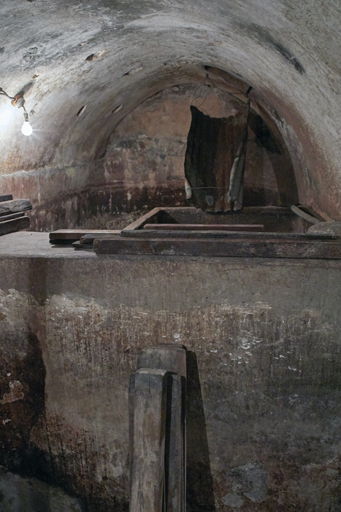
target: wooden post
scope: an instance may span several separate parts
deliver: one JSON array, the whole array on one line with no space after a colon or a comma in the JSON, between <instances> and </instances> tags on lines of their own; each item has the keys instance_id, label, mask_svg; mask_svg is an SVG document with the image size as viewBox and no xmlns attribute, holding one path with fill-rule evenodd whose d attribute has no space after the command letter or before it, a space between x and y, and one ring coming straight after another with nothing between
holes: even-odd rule
<instances>
[{"instance_id":1,"label":"wooden post","mask_svg":"<svg viewBox=\"0 0 341 512\"><path fill-rule=\"evenodd\" d=\"M147 368L164 369L170 372L175 373L185 378L187 377L186 360L186 353L187 351L184 345L174 344L161 344L157 346L149 348L144 348L139 352L137 360L137 368Z\"/></svg>"},{"instance_id":2,"label":"wooden post","mask_svg":"<svg viewBox=\"0 0 341 512\"><path fill-rule=\"evenodd\" d=\"M131 457L130 512L165 512L165 444L167 401L167 385L169 378L167 371L160 369L140 369L133 376L130 383L130 445Z\"/></svg>"},{"instance_id":3,"label":"wooden post","mask_svg":"<svg viewBox=\"0 0 341 512\"><path fill-rule=\"evenodd\" d=\"M170 409L170 414L167 419L165 472L166 474L166 492L167 512L185 512L186 508L186 433L185 410L185 387L186 385L185 378L175 374L171 374L171 383L169 395L168 412Z\"/></svg>"},{"instance_id":4,"label":"wooden post","mask_svg":"<svg viewBox=\"0 0 341 512\"><path fill-rule=\"evenodd\" d=\"M187 373L186 366L186 348L182 345L163 344L156 347L143 349L138 356L138 368L147 368L162 369L170 372L167 394L167 411L166 434L165 461L165 477L166 499L167 512L185 512L186 508L186 426L185 415L186 377Z\"/></svg>"}]
</instances>

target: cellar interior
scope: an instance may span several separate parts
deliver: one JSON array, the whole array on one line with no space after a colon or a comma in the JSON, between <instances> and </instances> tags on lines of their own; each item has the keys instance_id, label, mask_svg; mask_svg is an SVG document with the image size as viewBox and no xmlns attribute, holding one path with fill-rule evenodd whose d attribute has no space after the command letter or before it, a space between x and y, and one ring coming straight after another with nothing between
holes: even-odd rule
<instances>
[{"instance_id":1,"label":"cellar interior","mask_svg":"<svg viewBox=\"0 0 341 512\"><path fill-rule=\"evenodd\" d=\"M287 209L293 213L293 233L306 233L310 224L289 209L298 204L321 222L341 222L340 116L340 64L339 60L341 7L337 1L305 0L206 0L182 2L175 0L77 0L2 0L0 10L0 194L31 202L29 229L0 236L0 508L5 512L121 512L129 510L129 377L136 369L139 351L165 343L187 347L187 511L192 512L286 511L337 512L341 507L340 304L341 296L340 259L333 257L233 257L169 254L104 254L49 243L49 232L62 229L121 230L155 208L196 207L194 184L188 192L187 166L196 161L207 178L225 167L229 173L244 133L247 137L242 210L236 211L205 194L205 211L215 225L240 218L250 207ZM26 112L33 134L20 133ZM196 118L200 120L200 129L193 129Z\"/></svg>"}]
</instances>

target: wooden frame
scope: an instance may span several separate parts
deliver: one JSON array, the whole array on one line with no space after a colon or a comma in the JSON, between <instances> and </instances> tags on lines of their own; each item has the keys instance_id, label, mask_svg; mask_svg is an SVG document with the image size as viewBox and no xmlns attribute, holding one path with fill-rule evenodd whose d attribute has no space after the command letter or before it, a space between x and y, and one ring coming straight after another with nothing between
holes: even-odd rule
<instances>
[{"instance_id":1,"label":"wooden frame","mask_svg":"<svg viewBox=\"0 0 341 512\"><path fill-rule=\"evenodd\" d=\"M97 254L138 255L206 256L212 257L275 258L331 259L341 259L341 236L325 234L305 233L302 219L298 218L289 208L277 207L250 207L237 214L216 215L212 214L208 215L193 207L179 208L154 208L154 209L120 231L90 230L64 230L66 238L78 236L77 247L81 249L93 247ZM50 241L55 244L60 237L62 230L50 234ZM286 227L292 228L291 232L285 231ZM234 230L242 224L242 230ZM255 230L264 226L264 231ZM214 223L208 225L207 219ZM275 231L278 224L279 232Z\"/></svg>"}]
</instances>

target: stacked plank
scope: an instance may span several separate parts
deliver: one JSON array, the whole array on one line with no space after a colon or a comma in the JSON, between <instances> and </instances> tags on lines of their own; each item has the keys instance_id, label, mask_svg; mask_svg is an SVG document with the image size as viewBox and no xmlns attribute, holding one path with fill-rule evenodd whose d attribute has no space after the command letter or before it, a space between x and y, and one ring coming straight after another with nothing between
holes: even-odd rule
<instances>
[{"instance_id":1,"label":"stacked plank","mask_svg":"<svg viewBox=\"0 0 341 512\"><path fill-rule=\"evenodd\" d=\"M75 249L92 249L94 239L119 235L121 232L121 230L110 230L72 229L59 229L49 233L49 240L51 244L58 245L60 244L65 245L70 245L72 244Z\"/></svg>"},{"instance_id":2,"label":"stacked plank","mask_svg":"<svg viewBox=\"0 0 341 512\"><path fill-rule=\"evenodd\" d=\"M2 195L0 198L0 236L3 235L25 229L30 226L30 222L29 218L25 215L25 211L32 209L32 206L29 200L24 199L18 200L13 200L13 195Z\"/></svg>"}]
</instances>

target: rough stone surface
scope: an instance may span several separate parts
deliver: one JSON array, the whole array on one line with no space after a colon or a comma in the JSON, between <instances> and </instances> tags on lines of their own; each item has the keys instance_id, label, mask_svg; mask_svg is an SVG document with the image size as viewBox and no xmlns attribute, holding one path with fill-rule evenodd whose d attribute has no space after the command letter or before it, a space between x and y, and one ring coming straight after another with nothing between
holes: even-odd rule
<instances>
[{"instance_id":1,"label":"rough stone surface","mask_svg":"<svg viewBox=\"0 0 341 512\"><path fill-rule=\"evenodd\" d=\"M48 485L33 478L27 479L11 473L0 468L0 507L2 512L82 512L82 509L77 499L69 496L60 489Z\"/></svg>"},{"instance_id":2,"label":"rough stone surface","mask_svg":"<svg viewBox=\"0 0 341 512\"><path fill-rule=\"evenodd\" d=\"M322 222L324 223L319 223L315 224L308 229L308 232L313 233L318 233L322 234L340 236L341 234L341 222Z\"/></svg>"},{"instance_id":3,"label":"rough stone surface","mask_svg":"<svg viewBox=\"0 0 341 512\"><path fill-rule=\"evenodd\" d=\"M341 301L340 261L282 261L156 257L96 257L94 253L47 247L46 234L19 233L0 238L1 297L0 374L1 399L10 392L9 382L20 381L23 396L0 405L0 462L12 471L50 482L81 498L91 512L128 510L128 376L135 369L138 349L164 343L185 344L188 350L187 493L189 511L237 510L259 511L338 512L340 505L340 417L340 315L335 305ZM11 256L12 247L22 246L26 237L36 240L36 255ZM49 249L49 258L41 257Z\"/></svg>"}]
</instances>

